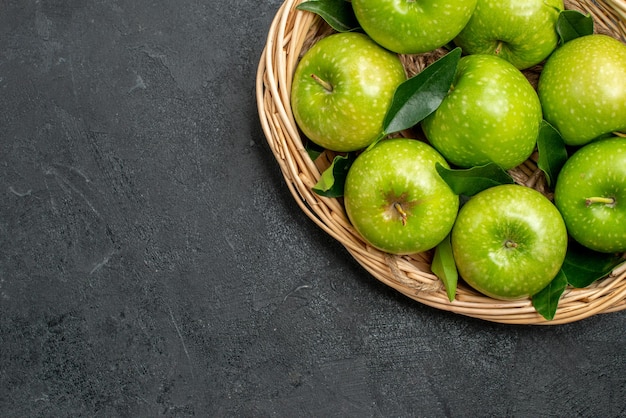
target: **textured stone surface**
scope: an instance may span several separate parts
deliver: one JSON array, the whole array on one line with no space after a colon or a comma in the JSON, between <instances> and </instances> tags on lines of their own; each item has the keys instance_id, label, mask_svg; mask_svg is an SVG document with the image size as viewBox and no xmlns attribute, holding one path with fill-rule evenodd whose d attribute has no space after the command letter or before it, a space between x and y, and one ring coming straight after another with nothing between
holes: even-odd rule
<instances>
[{"instance_id":1,"label":"textured stone surface","mask_svg":"<svg viewBox=\"0 0 626 418\"><path fill-rule=\"evenodd\" d=\"M0 416L193 416L451 416L563 416L614 417L626 415L626 313L615 313L560 327L516 327L493 324L427 308L403 297L372 279L331 239L301 213L288 192L259 127L254 96L254 75L269 23L280 3L276 0L223 2L118 0L100 2L3 0L0 9Z\"/></svg>"}]
</instances>

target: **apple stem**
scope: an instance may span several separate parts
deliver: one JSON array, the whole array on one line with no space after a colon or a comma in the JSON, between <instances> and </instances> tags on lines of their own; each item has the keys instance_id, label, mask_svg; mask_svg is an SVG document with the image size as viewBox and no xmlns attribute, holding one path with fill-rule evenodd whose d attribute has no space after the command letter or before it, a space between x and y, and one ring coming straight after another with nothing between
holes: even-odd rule
<instances>
[{"instance_id":1,"label":"apple stem","mask_svg":"<svg viewBox=\"0 0 626 418\"><path fill-rule=\"evenodd\" d=\"M402 207L401 204L396 202L393 206L400 215L401 219L402 225L405 226L407 222L407 214Z\"/></svg>"},{"instance_id":2,"label":"apple stem","mask_svg":"<svg viewBox=\"0 0 626 418\"><path fill-rule=\"evenodd\" d=\"M322 79L318 76L315 74L311 74L311 77L326 90L330 93L331 92L333 91L333 85L328 82Z\"/></svg>"},{"instance_id":3,"label":"apple stem","mask_svg":"<svg viewBox=\"0 0 626 418\"><path fill-rule=\"evenodd\" d=\"M519 245L515 242L511 240L507 239L504 244L505 248L517 248L518 246Z\"/></svg>"},{"instance_id":4,"label":"apple stem","mask_svg":"<svg viewBox=\"0 0 626 418\"><path fill-rule=\"evenodd\" d=\"M498 41L495 51L494 50L495 55L499 55L501 53L502 49L503 43L502 41Z\"/></svg>"},{"instance_id":5,"label":"apple stem","mask_svg":"<svg viewBox=\"0 0 626 418\"><path fill-rule=\"evenodd\" d=\"M605 204L606 205L610 207L614 207L616 202L615 198L613 197L589 197L591 198L586 198L585 201L586 206L589 206L595 203Z\"/></svg>"}]
</instances>

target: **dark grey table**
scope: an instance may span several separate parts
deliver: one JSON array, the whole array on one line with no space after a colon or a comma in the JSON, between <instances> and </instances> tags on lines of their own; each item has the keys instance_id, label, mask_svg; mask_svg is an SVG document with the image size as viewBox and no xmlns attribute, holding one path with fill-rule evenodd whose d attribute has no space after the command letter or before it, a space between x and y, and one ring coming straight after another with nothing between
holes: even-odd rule
<instances>
[{"instance_id":1,"label":"dark grey table","mask_svg":"<svg viewBox=\"0 0 626 418\"><path fill-rule=\"evenodd\" d=\"M269 24L279 5L278 0L219 2L184 0L122 0L100 1L2 0L0 6L0 415L4 417L153 417L157 416L318 417L422 417L509 416L617 417L626 415L626 313L602 315L574 324L555 327L504 326L432 309L409 300L371 278L343 249L300 212L284 184L258 123L254 87L255 71Z\"/></svg>"}]
</instances>

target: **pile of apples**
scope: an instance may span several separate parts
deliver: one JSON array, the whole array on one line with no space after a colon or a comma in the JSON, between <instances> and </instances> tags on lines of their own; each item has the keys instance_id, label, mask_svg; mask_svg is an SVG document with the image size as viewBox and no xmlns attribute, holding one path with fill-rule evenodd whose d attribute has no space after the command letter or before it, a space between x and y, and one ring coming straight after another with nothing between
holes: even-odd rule
<instances>
[{"instance_id":1,"label":"pile of apples","mask_svg":"<svg viewBox=\"0 0 626 418\"><path fill-rule=\"evenodd\" d=\"M458 274L477 291L496 299L515 299L533 296L550 284L560 271L572 241L595 252L620 254L626 252L626 108L626 45L610 36L590 33L565 40L557 33L557 21L564 8L563 0L421 0L309 0L309 10L327 11L349 7L357 26L321 38L301 57L293 77L291 101L294 117L303 134L319 147L344 155L353 155L341 193L350 222L367 243L381 251L402 255L428 251L448 241ZM524 185L496 183L473 193L458 192L442 175L445 171L468 173L479 167L507 171L525 162L537 149L537 140L543 128L562 141L560 150L567 153L548 181L552 192L545 194ZM436 73L421 88L418 105L399 88L409 82L400 55L429 53L441 47L459 55L451 83L442 94L429 90ZM409 122L410 130L422 133L420 138L391 136L390 110L395 101L407 101L393 116ZM523 70L540 65L538 85L532 85ZM413 110L427 114L409 115Z\"/></svg>"}]
</instances>

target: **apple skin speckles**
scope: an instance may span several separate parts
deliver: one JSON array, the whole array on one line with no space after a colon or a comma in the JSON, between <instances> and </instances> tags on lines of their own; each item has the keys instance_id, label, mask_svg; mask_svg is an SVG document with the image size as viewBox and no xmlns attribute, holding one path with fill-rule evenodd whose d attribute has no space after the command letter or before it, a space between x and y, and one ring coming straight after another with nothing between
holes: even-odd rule
<instances>
[{"instance_id":1,"label":"apple skin speckles","mask_svg":"<svg viewBox=\"0 0 626 418\"><path fill-rule=\"evenodd\" d=\"M493 298L506 300L524 298L533 295L544 288L557 274L564 260L567 248L567 231L563 220L558 210L544 195L533 189L519 185L500 185L485 190L475 195L461 208L451 234L451 245L459 273L468 284L480 292Z\"/></svg>"},{"instance_id":2,"label":"apple skin speckles","mask_svg":"<svg viewBox=\"0 0 626 418\"><path fill-rule=\"evenodd\" d=\"M520 71L509 62L491 55L470 55L461 58L451 92L446 97L437 110L427 117L422 123L424 133L433 146L452 164L462 167L469 167L482 165L493 162L504 169L510 169L524 162L534 150L542 116L541 108L537 94L532 86Z\"/></svg>"},{"instance_id":3,"label":"apple skin speckles","mask_svg":"<svg viewBox=\"0 0 626 418\"><path fill-rule=\"evenodd\" d=\"M384 117L391 103L395 89L407 78L399 56L382 48L365 35L360 33L337 33L320 40L305 53L298 65L294 74L291 93L291 104L295 120L305 135L315 143L330 150L344 152L359 150L368 146L382 133ZM330 90L316 80L312 74L330 85Z\"/></svg>"},{"instance_id":4,"label":"apple skin speckles","mask_svg":"<svg viewBox=\"0 0 626 418\"><path fill-rule=\"evenodd\" d=\"M445 2L437 0L421 0L417 1L397 0L352 0L352 4L356 17L364 31L379 44L392 51L405 54L416 54L431 51L447 44L460 32L467 23L476 7L477 0L449 0Z\"/></svg>"},{"instance_id":5,"label":"apple skin speckles","mask_svg":"<svg viewBox=\"0 0 626 418\"><path fill-rule=\"evenodd\" d=\"M459 205L459 199L436 171L435 164L448 165L444 159L436 150L426 143L412 139L399 138L383 140L360 155L350 168L345 184L344 197L346 212L352 224L359 233L371 246L393 254L412 254L432 249L448 235L455 220Z\"/></svg>"},{"instance_id":6,"label":"apple skin speckles","mask_svg":"<svg viewBox=\"0 0 626 418\"><path fill-rule=\"evenodd\" d=\"M541 62L548 57L557 46L558 38L555 25L559 15L559 11L564 9L563 0L479 0L470 20L454 41L456 45L461 47L466 54L485 54L496 55L510 62L519 69L526 69Z\"/></svg>"},{"instance_id":7,"label":"apple skin speckles","mask_svg":"<svg viewBox=\"0 0 626 418\"><path fill-rule=\"evenodd\" d=\"M626 251L626 138L614 137L596 141L582 147L569 158L558 176L555 191L555 204L561 212L571 236L582 245L596 251L609 253ZM588 198L611 198L614 203L587 203Z\"/></svg>"},{"instance_id":8,"label":"apple skin speckles","mask_svg":"<svg viewBox=\"0 0 626 418\"><path fill-rule=\"evenodd\" d=\"M560 132L566 145L579 146L584 145L597 138L613 132L626 132L626 45L608 36L596 34L577 38L568 42L554 52L546 62L538 83L538 93L544 112L544 118Z\"/></svg>"}]
</instances>

